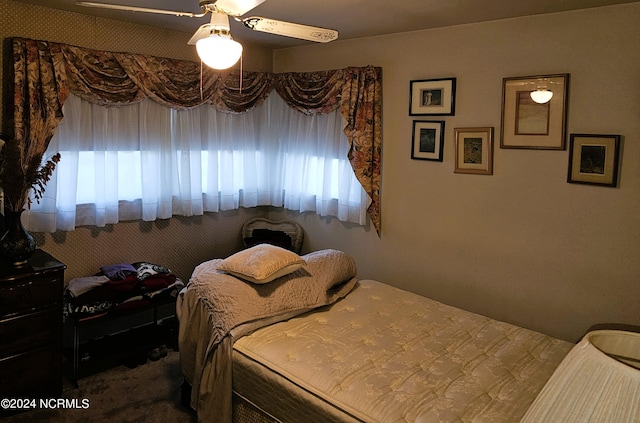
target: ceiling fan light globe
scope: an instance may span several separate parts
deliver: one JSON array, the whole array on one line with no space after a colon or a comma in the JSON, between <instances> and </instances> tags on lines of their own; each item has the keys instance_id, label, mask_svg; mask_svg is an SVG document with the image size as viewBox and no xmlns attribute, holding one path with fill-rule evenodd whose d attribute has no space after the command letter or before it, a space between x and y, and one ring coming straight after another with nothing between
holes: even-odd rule
<instances>
[{"instance_id":1,"label":"ceiling fan light globe","mask_svg":"<svg viewBox=\"0 0 640 423\"><path fill-rule=\"evenodd\" d=\"M553 92L549 90L545 89L538 89L536 90L531 92L530 95L533 101L537 103L542 104L546 103L550 101L553 95Z\"/></svg>"},{"instance_id":2,"label":"ceiling fan light globe","mask_svg":"<svg viewBox=\"0 0 640 423\"><path fill-rule=\"evenodd\" d=\"M203 63L212 68L220 70L227 69L237 63L241 56L243 48L241 44L228 37L215 34L201 39L196 42L196 49L199 56Z\"/></svg>"}]
</instances>

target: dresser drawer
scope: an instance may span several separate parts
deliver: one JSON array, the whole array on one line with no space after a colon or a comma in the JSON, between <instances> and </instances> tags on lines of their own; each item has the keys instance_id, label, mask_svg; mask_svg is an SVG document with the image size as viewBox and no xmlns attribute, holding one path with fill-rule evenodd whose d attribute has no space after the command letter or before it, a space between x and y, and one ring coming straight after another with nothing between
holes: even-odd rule
<instances>
[{"instance_id":1,"label":"dresser drawer","mask_svg":"<svg viewBox=\"0 0 640 423\"><path fill-rule=\"evenodd\" d=\"M62 353L61 349L62 325L62 300L65 265L44 251L37 249L24 266L13 266L0 259L0 398L54 398L62 393Z\"/></svg>"},{"instance_id":2,"label":"dresser drawer","mask_svg":"<svg viewBox=\"0 0 640 423\"><path fill-rule=\"evenodd\" d=\"M4 315L34 309L52 304L60 304L63 290L62 280L54 275L44 275L27 281L7 283L0 283L0 314Z\"/></svg>"},{"instance_id":3,"label":"dresser drawer","mask_svg":"<svg viewBox=\"0 0 640 423\"><path fill-rule=\"evenodd\" d=\"M61 366L61 355L57 346L51 346L6 358L0 359L0 397L10 398L31 397L53 397L60 395L62 387Z\"/></svg>"},{"instance_id":4,"label":"dresser drawer","mask_svg":"<svg viewBox=\"0 0 640 423\"><path fill-rule=\"evenodd\" d=\"M60 341L62 322L62 316L59 309L56 308L0 320L0 357L11 355L32 348L58 342Z\"/></svg>"}]
</instances>

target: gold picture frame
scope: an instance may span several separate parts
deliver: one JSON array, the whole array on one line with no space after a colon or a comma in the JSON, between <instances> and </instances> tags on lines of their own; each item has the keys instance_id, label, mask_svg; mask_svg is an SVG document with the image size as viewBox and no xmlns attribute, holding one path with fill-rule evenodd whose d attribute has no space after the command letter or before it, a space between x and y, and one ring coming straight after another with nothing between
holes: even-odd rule
<instances>
[{"instance_id":1,"label":"gold picture frame","mask_svg":"<svg viewBox=\"0 0 640 423\"><path fill-rule=\"evenodd\" d=\"M567 182L574 183L598 185L610 187L617 187L617 182L621 136L617 135L575 134L570 135L569 153L568 176Z\"/></svg>"},{"instance_id":2,"label":"gold picture frame","mask_svg":"<svg viewBox=\"0 0 640 423\"><path fill-rule=\"evenodd\" d=\"M454 173L478 174L489 175L493 175L493 141L494 127L472 127L470 128L454 128L455 152L455 164Z\"/></svg>"},{"instance_id":3,"label":"gold picture frame","mask_svg":"<svg viewBox=\"0 0 640 423\"><path fill-rule=\"evenodd\" d=\"M500 140L500 148L566 150L566 124L568 97L569 74L554 74L524 77L511 77L503 79L502 118ZM537 90L546 90L551 91L552 95L551 99L544 103L536 103L530 93Z\"/></svg>"}]
</instances>

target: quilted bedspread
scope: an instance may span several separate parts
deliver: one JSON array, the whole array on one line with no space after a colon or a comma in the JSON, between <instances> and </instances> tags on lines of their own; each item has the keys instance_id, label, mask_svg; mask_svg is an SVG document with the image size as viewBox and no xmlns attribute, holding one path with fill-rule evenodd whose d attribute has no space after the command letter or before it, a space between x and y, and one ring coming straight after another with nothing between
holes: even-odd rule
<instances>
[{"instance_id":1,"label":"quilted bedspread","mask_svg":"<svg viewBox=\"0 0 640 423\"><path fill-rule=\"evenodd\" d=\"M179 322L179 343L182 372L192 386L191 406L198 411L198 421L221 423L232 422L232 390L231 359L234 336L240 336L253 325L259 326L301 314L311 309L331 304L348 294L356 283L356 266L352 258L340 251L326 249L303 255L306 264L303 268L266 284L251 284L217 269L222 260L216 259L202 263L195 268L188 285L180 294L176 305Z\"/></svg>"},{"instance_id":2,"label":"quilted bedspread","mask_svg":"<svg viewBox=\"0 0 640 423\"><path fill-rule=\"evenodd\" d=\"M324 404L330 403L348 417L344 421L387 422L461 422L513 423L519 421L560 362L574 344L443 304L375 281L363 280L347 297L332 306L260 329L236 341L234 349L249 360L291 382ZM286 400L294 395L275 394L271 392L264 392L265 398L248 398L284 421L296 421L296 407L287 407Z\"/></svg>"}]
</instances>

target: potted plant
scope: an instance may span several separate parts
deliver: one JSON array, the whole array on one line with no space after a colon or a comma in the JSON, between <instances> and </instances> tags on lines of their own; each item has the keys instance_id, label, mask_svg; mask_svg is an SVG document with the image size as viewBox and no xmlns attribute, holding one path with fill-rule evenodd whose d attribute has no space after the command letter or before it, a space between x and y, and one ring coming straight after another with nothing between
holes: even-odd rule
<instances>
[{"instance_id":1,"label":"potted plant","mask_svg":"<svg viewBox=\"0 0 640 423\"><path fill-rule=\"evenodd\" d=\"M0 133L0 188L3 192L4 208L4 214L0 242L0 255L8 262L14 265L23 265L35 250L35 242L32 236L22 225L21 218L24 208L31 206L31 191L33 190L35 200L39 202L43 195L45 187L60 159L61 154L57 153L42 163L45 146L30 142L22 143L5 135Z\"/></svg>"}]
</instances>

